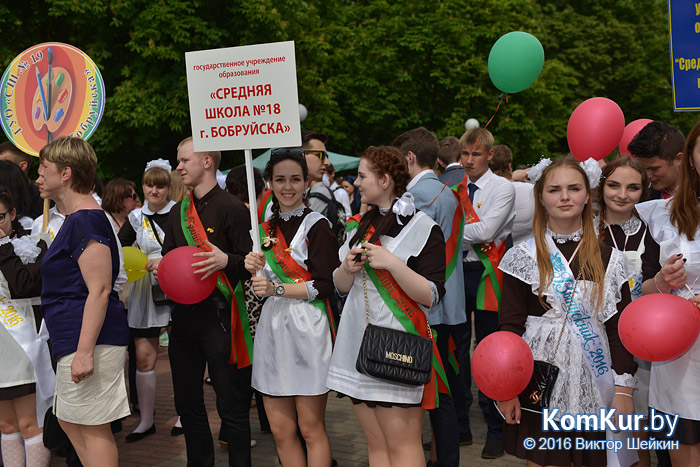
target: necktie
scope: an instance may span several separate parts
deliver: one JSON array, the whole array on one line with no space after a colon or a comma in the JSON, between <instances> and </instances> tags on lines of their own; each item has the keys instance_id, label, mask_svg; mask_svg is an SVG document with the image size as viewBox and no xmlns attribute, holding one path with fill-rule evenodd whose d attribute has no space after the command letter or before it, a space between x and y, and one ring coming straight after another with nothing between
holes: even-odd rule
<instances>
[{"instance_id":1,"label":"necktie","mask_svg":"<svg viewBox=\"0 0 700 467\"><path fill-rule=\"evenodd\" d=\"M468 186L468 193L470 201L471 202L473 203L474 199L474 194L478 187L477 185L473 183L469 183Z\"/></svg>"}]
</instances>

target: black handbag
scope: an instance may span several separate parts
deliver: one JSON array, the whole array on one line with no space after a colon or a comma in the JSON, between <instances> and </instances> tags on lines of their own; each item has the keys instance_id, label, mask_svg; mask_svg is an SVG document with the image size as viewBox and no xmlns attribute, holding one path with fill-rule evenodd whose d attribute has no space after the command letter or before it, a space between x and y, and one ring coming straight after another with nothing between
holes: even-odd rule
<instances>
[{"instance_id":1,"label":"black handbag","mask_svg":"<svg viewBox=\"0 0 700 467\"><path fill-rule=\"evenodd\" d=\"M363 269L363 280L367 326L364 333L356 362L356 369L361 373L377 378L397 383L414 386L419 386L429 382L432 368L432 334L428 325L429 338L389 328L369 324L369 307L367 293L366 274Z\"/></svg>"},{"instance_id":2,"label":"black handbag","mask_svg":"<svg viewBox=\"0 0 700 467\"><path fill-rule=\"evenodd\" d=\"M153 303L157 306L170 305L174 305L174 303L163 291L159 284L153 284L151 287Z\"/></svg>"},{"instance_id":3,"label":"black handbag","mask_svg":"<svg viewBox=\"0 0 700 467\"><path fill-rule=\"evenodd\" d=\"M559 368L553 364L555 358L559 347L575 292L578 279L574 283L573 292L569 301L562 326L554 352L549 362L534 360L533 374L530 381L526 387L518 396L521 408L521 410L525 410L538 413L542 413L542 409L549 406L553 389L559 373Z\"/></svg>"},{"instance_id":4,"label":"black handbag","mask_svg":"<svg viewBox=\"0 0 700 467\"><path fill-rule=\"evenodd\" d=\"M153 302L157 306L170 305L174 305L174 303L163 291L159 284L152 284L151 289ZM154 233L154 235L161 248L163 247L162 241L160 240L158 232L154 223L150 216L146 216L149 222Z\"/></svg>"},{"instance_id":5,"label":"black handbag","mask_svg":"<svg viewBox=\"0 0 700 467\"><path fill-rule=\"evenodd\" d=\"M68 445L69 441L67 436L61 427L57 418L53 412L53 407L49 407L44 416L43 433L43 443L46 448L52 451L60 451L65 449Z\"/></svg>"},{"instance_id":6,"label":"black handbag","mask_svg":"<svg viewBox=\"0 0 700 467\"><path fill-rule=\"evenodd\" d=\"M524 391L518 395L520 403L521 410L526 410L534 412L541 413L544 407L549 407L553 388L559 373L559 367L547 362L536 360L534 363L533 376Z\"/></svg>"}]
</instances>

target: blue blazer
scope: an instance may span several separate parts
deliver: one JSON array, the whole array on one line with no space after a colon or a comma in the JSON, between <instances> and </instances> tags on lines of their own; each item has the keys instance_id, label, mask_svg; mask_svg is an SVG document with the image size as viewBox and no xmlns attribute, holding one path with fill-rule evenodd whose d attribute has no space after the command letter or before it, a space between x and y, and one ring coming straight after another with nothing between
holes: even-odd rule
<instances>
[{"instance_id":1,"label":"blue blazer","mask_svg":"<svg viewBox=\"0 0 700 467\"><path fill-rule=\"evenodd\" d=\"M428 173L418 180L416 184L409 189L415 200L416 208L425 213L439 225L446 241L452 232L452 222L456 209L462 209L457 197L450 188L444 188L445 184L433 173ZM438 305L427 310L428 321L430 325L441 324L455 325L466 322L465 305L465 293L461 260L445 283L446 294ZM460 242L456 250L461 258L461 237Z\"/></svg>"}]
</instances>

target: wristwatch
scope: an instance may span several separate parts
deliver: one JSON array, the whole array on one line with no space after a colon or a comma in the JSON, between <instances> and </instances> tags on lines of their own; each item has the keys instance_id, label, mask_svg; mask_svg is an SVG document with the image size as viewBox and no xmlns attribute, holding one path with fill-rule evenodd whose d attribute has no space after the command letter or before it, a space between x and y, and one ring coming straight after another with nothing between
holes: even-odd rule
<instances>
[{"instance_id":1,"label":"wristwatch","mask_svg":"<svg viewBox=\"0 0 700 467\"><path fill-rule=\"evenodd\" d=\"M280 297L284 295L285 289L284 285L280 283L276 284L273 284L274 288L274 295Z\"/></svg>"}]
</instances>

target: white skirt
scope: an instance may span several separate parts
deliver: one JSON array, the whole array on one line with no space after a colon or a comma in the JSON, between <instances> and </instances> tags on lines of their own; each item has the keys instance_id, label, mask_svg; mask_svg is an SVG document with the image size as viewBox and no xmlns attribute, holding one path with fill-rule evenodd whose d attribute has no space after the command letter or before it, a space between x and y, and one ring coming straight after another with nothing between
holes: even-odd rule
<instances>
[{"instance_id":1,"label":"white skirt","mask_svg":"<svg viewBox=\"0 0 700 467\"><path fill-rule=\"evenodd\" d=\"M75 424L88 425L102 425L130 415L124 375L124 370L127 348L123 346L97 345L94 352L94 374L78 383L73 382L71 378L71 366L75 356L75 352L59 359L56 371L56 393L54 401L54 412L58 419Z\"/></svg>"},{"instance_id":2,"label":"white skirt","mask_svg":"<svg viewBox=\"0 0 700 467\"><path fill-rule=\"evenodd\" d=\"M332 341L327 317L325 313L315 306L304 300L275 297L269 297L263 306L256 332L254 350L251 386L263 394L274 396L317 395L328 393L326 382L332 349Z\"/></svg>"},{"instance_id":3,"label":"white skirt","mask_svg":"<svg viewBox=\"0 0 700 467\"><path fill-rule=\"evenodd\" d=\"M129 300L128 313L128 323L130 328L143 329L164 327L169 325L173 306L169 305L164 305L156 306L153 301L152 286L155 281L151 279L152 273L148 273L132 284Z\"/></svg>"},{"instance_id":4,"label":"white skirt","mask_svg":"<svg viewBox=\"0 0 700 467\"><path fill-rule=\"evenodd\" d=\"M339 324L337 337L326 384L331 389L356 399L367 401L375 401L402 404L420 404L423 396L424 386L413 386L396 383L366 375L357 371L356 362L366 325L366 315L364 307L364 294L361 280L355 280L345 305L343 313ZM368 281L368 300L372 305L370 309L370 322L375 325L403 331L403 327L394 316L377 291Z\"/></svg>"}]
</instances>

